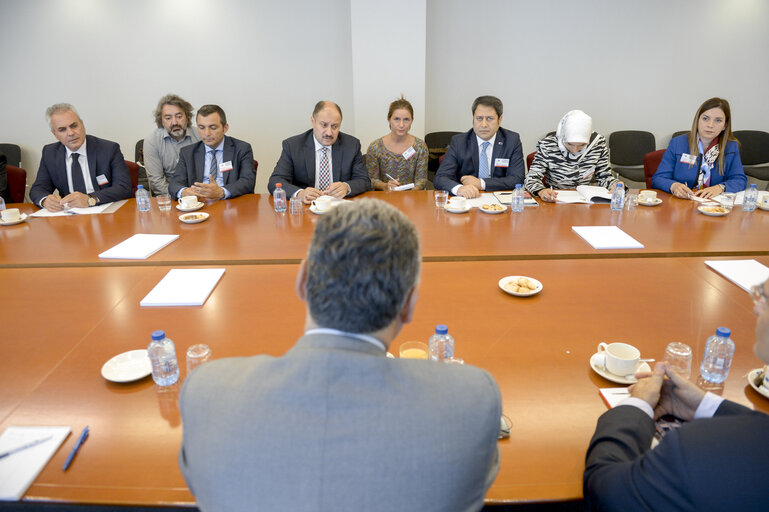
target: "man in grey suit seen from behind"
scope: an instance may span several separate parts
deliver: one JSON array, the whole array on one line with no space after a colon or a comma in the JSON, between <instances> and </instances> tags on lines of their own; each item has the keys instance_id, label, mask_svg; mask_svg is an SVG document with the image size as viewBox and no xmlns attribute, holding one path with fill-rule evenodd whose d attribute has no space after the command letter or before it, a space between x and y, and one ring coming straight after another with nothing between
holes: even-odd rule
<instances>
[{"instance_id":1,"label":"man in grey suit seen from behind","mask_svg":"<svg viewBox=\"0 0 769 512\"><path fill-rule=\"evenodd\" d=\"M417 299L421 257L417 229L403 213L379 200L364 199L342 204L319 218L306 258L299 267L296 293L307 303L304 333L293 347L281 357L263 356L221 359L200 366L187 378L180 399L184 435L178 462L201 511L478 511L498 469L497 437L501 412L500 392L491 374L473 366L386 357L386 352L404 325L411 321Z\"/></svg>"}]
</instances>

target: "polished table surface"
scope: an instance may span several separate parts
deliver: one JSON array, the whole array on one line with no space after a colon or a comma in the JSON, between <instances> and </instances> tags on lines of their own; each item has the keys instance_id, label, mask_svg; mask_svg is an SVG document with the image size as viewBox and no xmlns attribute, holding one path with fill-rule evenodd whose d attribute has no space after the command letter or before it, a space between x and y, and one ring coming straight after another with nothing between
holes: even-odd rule
<instances>
[{"instance_id":1,"label":"polished table surface","mask_svg":"<svg viewBox=\"0 0 769 512\"><path fill-rule=\"evenodd\" d=\"M746 384L745 373L761 364L752 352L754 318L750 296L706 267L703 258L617 258L552 260L425 262L414 322L406 326L390 350L395 353L400 342L428 339L436 323L447 322L457 341L457 356L490 371L501 387L505 414L513 420L512 437L499 443L502 459L500 472L486 499L490 503L580 499L585 450L598 416L607 409L597 394L600 387L617 387L594 373L587 363L601 341L626 341L639 347L644 357L660 358L668 341L683 341L693 347L695 366L701 357L705 339L720 325L730 326L738 349L723 396L769 413L769 402ZM203 307L141 308L138 301L167 273L169 266L0 270L3 284L12 280L24 302L0 313L3 325L19 325L10 338L11 356L0 359L3 388L13 383L13 391L4 395L0 431L9 425L71 425L75 434L88 424L92 433L68 473L59 469L77 436L69 436L26 494L24 499L123 504L193 504L176 462L182 431L176 401L178 386L162 391L148 378L129 384L112 384L101 378L100 367L111 357L123 351L145 347L152 329L165 328L181 355L192 343L209 343L216 358L260 354L281 355L303 333L304 309L293 288L297 264L279 265L231 265ZM526 275L539 279L545 287L538 296L517 299L502 292L496 282L505 275ZM74 314L73 325L64 329L66 313ZM49 293L52 286L63 287L63 293ZM769 256L755 258L769 265Z\"/></svg>"},{"instance_id":2,"label":"polished table surface","mask_svg":"<svg viewBox=\"0 0 769 512\"><path fill-rule=\"evenodd\" d=\"M416 225L420 234L424 261L578 258L695 256L705 255L740 256L769 254L769 212L758 210L747 214L738 207L725 217L709 217L697 212L698 203L673 197L661 192L662 204L655 207L638 207L631 211L612 212L608 205L560 204L542 203L537 207L528 207L523 214L489 215L474 209L464 214L452 214L434 208L433 191L408 191L397 193L370 192L360 196L384 199L406 213ZM48 218L31 218L21 224L0 228L0 267L111 265L173 265L297 263L304 257L317 217L306 209L302 216L274 213L270 196L256 194L208 204L202 209L211 217L200 224L183 224L178 219L179 211L159 212L154 205L150 212L138 212L132 199L113 214L85 215ZM136 233L180 234L179 239L146 260L100 260L97 255ZM635 250L595 250L571 230L574 225L616 225L646 246ZM27 203L21 207L30 214L37 208Z\"/></svg>"}]
</instances>

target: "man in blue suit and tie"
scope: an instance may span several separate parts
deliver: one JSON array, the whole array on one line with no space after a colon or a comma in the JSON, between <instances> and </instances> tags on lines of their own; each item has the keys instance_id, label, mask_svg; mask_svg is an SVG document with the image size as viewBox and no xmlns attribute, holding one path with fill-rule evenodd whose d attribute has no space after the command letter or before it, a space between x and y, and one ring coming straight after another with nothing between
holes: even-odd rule
<instances>
[{"instance_id":1,"label":"man in blue suit and tie","mask_svg":"<svg viewBox=\"0 0 769 512\"><path fill-rule=\"evenodd\" d=\"M76 110L71 104L61 103L49 107L45 112L52 132L59 142L44 147L40 164L35 181L30 190L30 198L35 204L50 211L59 211L71 207L88 207L103 203L129 198L131 194L131 182L128 169L118 143L86 135L83 122Z\"/></svg>"},{"instance_id":2,"label":"man in blue suit and tie","mask_svg":"<svg viewBox=\"0 0 769 512\"><path fill-rule=\"evenodd\" d=\"M217 105L204 105L198 110L196 119L200 141L180 149L179 160L169 183L168 192L175 198L192 195L210 200L227 199L254 192L256 173L251 144L225 135L228 130L226 116L222 108Z\"/></svg>"},{"instance_id":3,"label":"man in blue suit and tie","mask_svg":"<svg viewBox=\"0 0 769 512\"><path fill-rule=\"evenodd\" d=\"M495 96L480 96L472 104L473 120L473 129L453 137L446 154L434 178L434 184L436 189L449 191L455 195L471 198L479 197L482 191L511 190L519 183L523 183L525 174L522 149L519 134L502 128L503 103Z\"/></svg>"}]
</instances>

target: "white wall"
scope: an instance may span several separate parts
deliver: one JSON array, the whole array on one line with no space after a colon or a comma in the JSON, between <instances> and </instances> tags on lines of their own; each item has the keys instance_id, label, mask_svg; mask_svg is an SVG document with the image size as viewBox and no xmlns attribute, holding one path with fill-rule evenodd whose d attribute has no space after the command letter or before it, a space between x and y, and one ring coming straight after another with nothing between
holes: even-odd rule
<instances>
[{"instance_id":1,"label":"white wall","mask_svg":"<svg viewBox=\"0 0 769 512\"><path fill-rule=\"evenodd\" d=\"M722 96L731 102L734 129L769 129L769 29L769 3L765 0L643 0L584 0L574 3L552 1L458 0L427 0L427 131L464 130L471 128L471 103L478 94L494 94L502 99L506 108L502 125L521 134L525 154L534 151L537 139L555 128L563 113L579 107L593 117L595 130L605 134L622 129L648 130L655 134L658 148L665 148L673 132L689 129L697 108L707 97Z\"/></svg>"}]
</instances>

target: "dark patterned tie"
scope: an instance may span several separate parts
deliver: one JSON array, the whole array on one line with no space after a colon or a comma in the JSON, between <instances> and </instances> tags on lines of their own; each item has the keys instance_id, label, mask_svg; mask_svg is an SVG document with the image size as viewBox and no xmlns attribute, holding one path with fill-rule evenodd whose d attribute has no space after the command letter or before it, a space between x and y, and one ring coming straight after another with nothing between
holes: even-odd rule
<instances>
[{"instance_id":1,"label":"dark patterned tie","mask_svg":"<svg viewBox=\"0 0 769 512\"><path fill-rule=\"evenodd\" d=\"M488 141L482 143L481 148L481 156L479 164L479 178L486 179L490 177L489 165L487 153L488 148L490 144Z\"/></svg>"},{"instance_id":2,"label":"dark patterned tie","mask_svg":"<svg viewBox=\"0 0 769 512\"><path fill-rule=\"evenodd\" d=\"M331 178L329 170L328 151L328 147L321 147L322 154L319 169L319 176L318 183L320 191L324 191L328 189L331 183Z\"/></svg>"},{"instance_id":3,"label":"dark patterned tie","mask_svg":"<svg viewBox=\"0 0 769 512\"><path fill-rule=\"evenodd\" d=\"M79 163L79 153L71 153L72 160L71 169L72 182L73 190L70 192L77 192L86 193L86 187L83 175L82 169Z\"/></svg>"},{"instance_id":4,"label":"dark patterned tie","mask_svg":"<svg viewBox=\"0 0 769 512\"><path fill-rule=\"evenodd\" d=\"M209 172L209 182L212 184L217 184L218 170L218 165L216 157L216 150L212 148L211 153L211 160Z\"/></svg>"}]
</instances>

